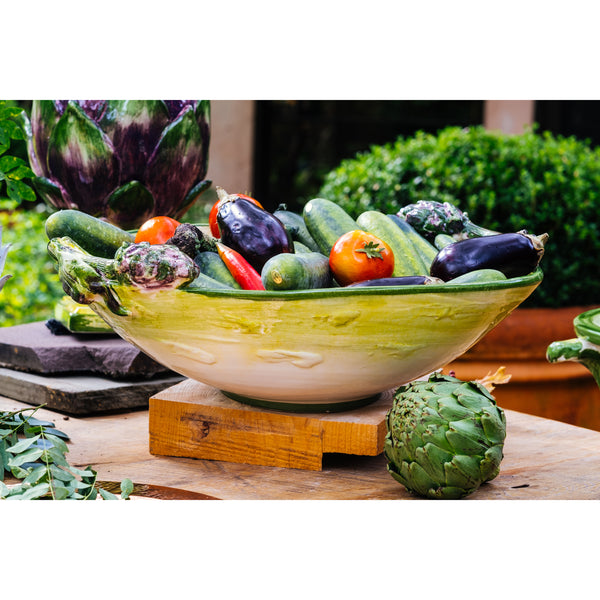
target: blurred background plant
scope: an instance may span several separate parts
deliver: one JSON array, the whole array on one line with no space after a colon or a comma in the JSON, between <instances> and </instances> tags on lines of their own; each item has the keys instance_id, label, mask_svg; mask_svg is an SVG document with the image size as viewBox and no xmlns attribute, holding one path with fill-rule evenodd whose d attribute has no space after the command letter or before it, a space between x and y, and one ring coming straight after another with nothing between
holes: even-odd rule
<instances>
[{"instance_id":1,"label":"blurred background plant","mask_svg":"<svg viewBox=\"0 0 600 600\"><path fill-rule=\"evenodd\" d=\"M53 305L63 294L54 265L46 250L47 241L44 230L44 222L50 212L38 198L31 186L32 172L29 168L22 117L27 104L13 101L0 101L0 224L3 234L3 245L10 244L3 272L11 275L0 294L0 327L52 318Z\"/></svg>"}]
</instances>

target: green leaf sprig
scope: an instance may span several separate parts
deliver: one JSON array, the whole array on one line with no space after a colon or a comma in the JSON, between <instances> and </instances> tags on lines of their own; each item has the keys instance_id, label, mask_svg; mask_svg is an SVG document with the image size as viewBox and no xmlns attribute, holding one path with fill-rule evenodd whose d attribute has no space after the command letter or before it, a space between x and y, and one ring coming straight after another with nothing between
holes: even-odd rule
<instances>
[{"instance_id":1,"label":"green leaf sprig","mask_svg":"<svg viewBox=\"0 0 600 600\"><path fill-rule=\"evenodd\" d=\"M22 158L8 154L12 140L26 140L27 119L23 109L19 107L7 105L6 100L0 100L0 184L5 183L7 196L18 204L24 201L36 202L36 194L29 184L23 181L35 177L33 172Z\"/></svg>"},{"instance_id":2,"label":"green leaf sprig","mask_svg":"<svg viewBox=\"0 0 600 600\"><path fill-rule=\"evenodd\" d=\"M56 500L94 500L99 496L104 499L120 499L118 496L100 487L97 483L97 472L89 466L84 469L79 469L70 465L66 458L68 447L66 443L69 439L65 433L55 428L54 423L38 419L33 416L42 405L11 412L0 411L0 499L15 500L49 499ZM128 478L121 482L121 499L128 499L133 490L133 483ZM6 472L21 483L9 486L4 482Z\"/></svg>"}]
</instances>

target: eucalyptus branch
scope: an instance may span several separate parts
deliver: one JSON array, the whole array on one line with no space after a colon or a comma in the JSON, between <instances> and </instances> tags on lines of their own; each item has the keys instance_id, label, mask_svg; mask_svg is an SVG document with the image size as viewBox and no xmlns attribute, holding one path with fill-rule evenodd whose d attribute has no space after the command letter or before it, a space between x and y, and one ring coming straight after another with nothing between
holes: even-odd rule
<instances>
[{"instance_id":1,"label":"eucalyptus branch","mask_svg":"<svg viewBox=\"0 0 600 600\"><path fill-rule=\"evenodd\" d=\"M0 499L46 499L59 500L63 499L90 500L96 499L99 493L102 499L117 499L120 497L97 486L97 472L89 466L81 470L69 464L66 458L68 436L54 427L54 423L37 419L32 416L44 405L11 412L0 412ZM125 479L121 484L120 498L127 499L133 490L133 485L130 479ZM6 472L21 482L9 487L3 482Z\"/></svg>"}]
</instances>

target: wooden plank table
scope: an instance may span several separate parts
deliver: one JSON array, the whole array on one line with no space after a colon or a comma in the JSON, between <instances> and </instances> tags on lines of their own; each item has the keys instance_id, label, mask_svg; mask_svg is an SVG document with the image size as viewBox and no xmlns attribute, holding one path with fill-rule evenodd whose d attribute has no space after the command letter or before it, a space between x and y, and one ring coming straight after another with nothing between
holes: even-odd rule
<instances>
[{"instance_id":1,"label":"wooden plank table","mask_svg":"<svg viewBox=\"0 0 600 600\"><path fill-rule=\"evenodd\" d=\"M135 483L174 488L165 498L187 498L185 490L224 500L311 499L317 500L372 499L386 500L416 499L387 473L385 458L381 455L373 457L336 454L324 456L322 471L314 471L239 464L230 462L154 456L149 453L148 410L90 417L68 417L60 413L42 409L35 415L55 422L56 427L70 436L68 460L73 466L82 467L92 465L102 480L117 482L129 477ZM465 499L542 500L600 499L600 433L555 421L507 410L507 437L504 449L505 456L499 476ZM30 407L23 403L0 396L0 410L12 410Z\"/></svg>"}]
</instances>

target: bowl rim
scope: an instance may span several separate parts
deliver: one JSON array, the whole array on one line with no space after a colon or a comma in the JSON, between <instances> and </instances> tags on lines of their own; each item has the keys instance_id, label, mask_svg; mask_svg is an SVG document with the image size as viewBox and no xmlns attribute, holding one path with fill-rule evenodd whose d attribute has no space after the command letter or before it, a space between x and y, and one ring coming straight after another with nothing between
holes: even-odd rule
<instances>
[{"instance_id":1,"label":"bowl rim","mask_svg":"<svg viewBox=\"0 0 600 600\"><path fill-rule=\"evenodd\" d=\"M585 338L593 344L600 344L600 327L593 323L593 318L600 314L600 308L593 308L578 315L574 318L573 323L576 335L581 338Z\"/></svg>"},{"instance_id":2,"label":"bowl rim","mask_svg":"<svg viewBox=\"0 0 600 600\"><path fill-rule=\"evenodd\" d=\"M257 290L194 288L182 287L177 289L188 294L216 297L229 297L249 299L271 299L284 300L355 296L389 296L425 294L438 294L467 293L486 291L495 291L523 287L537 286L543 280L543 272L538 266L535 271L527 275L503 280L475 282L458 284L447 283L437 284L397 286L341 287L333 287L314 289L269 291Z\"/></svg>"}]
</instances>

